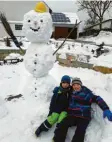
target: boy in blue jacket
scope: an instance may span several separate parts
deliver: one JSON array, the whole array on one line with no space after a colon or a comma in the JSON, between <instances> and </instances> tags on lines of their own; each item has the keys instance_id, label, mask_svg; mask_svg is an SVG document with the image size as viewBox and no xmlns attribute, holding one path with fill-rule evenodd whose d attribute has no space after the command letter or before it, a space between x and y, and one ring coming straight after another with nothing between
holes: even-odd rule
<instances>
[{"instance_id":1,"label":"boy in blue jacket","mask_svg":"<svg viewBox=\"0 0 112 142\"><path fill-rule=\"evenodd\" d=\"M67 112L66 112L68 107L69 101L70 96L69 98L71 88L70 84L71 80L69 76L65 75L64 75L61 80L61 82L59 87L55 87L53 92L53 96L51 100L50 106L50 110L47 118L37 129L35 132L35 134L37 137L40 136L41 132L46 131L48 131L57 121L57 125L67 116Z\"/></svg>"},{"instance_id":2,"label":"boy in blue jacket","mask_svg":"<svg viewBox=\"0 0 112 142\"><path fill-rule=\"evenodd\" d=\"M82 86L82 82L81 82L80 78L74 78L72 81L72 87L71 96L68 109L68 115L58 126L55 131L55 134L53 140L55 142L65 142L67 132L69 127L74 126L76 126L77 127L75 133L75 135L73 137L72 142L84 142L84 138L86 130L87 127L91 119L91 104L96 102L103 111L103 116L104 118L107 117L109 121L112 121L112 115L111 111L110 111L108 106L103 99L99 96L94 95L91 90L84 86Z\"/></svg>"}]
</instances>

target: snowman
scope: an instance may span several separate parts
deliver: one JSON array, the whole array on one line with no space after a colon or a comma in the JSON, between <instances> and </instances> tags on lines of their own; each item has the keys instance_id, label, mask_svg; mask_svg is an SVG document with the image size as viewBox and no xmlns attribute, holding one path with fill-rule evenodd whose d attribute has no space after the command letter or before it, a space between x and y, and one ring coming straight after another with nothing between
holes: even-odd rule
<instances>
[{"instance_id":1,"label":"snowman","mask_svg":"<svg viewBox=\"0 0 112 142\"><path fill-rule=\"evenodd\" d=\"M53 51L52 46L48 44L48 42L52 34L53 30L53 25L51 16L49 12L47 12L47 8L48 9L44 2L38 2L34 10L29 11L29 12L24 15L23 26L23 30L24 34L26 37L30 42L28 48L24 57L24 64L26 69L30 74L29 80L27 80L27 84L25 88L26 90L25 94L28 96L33 96L35 99L38 105L44 103L44 108L46 103L47 107L46 105L47 109L50 99L51 98L53 89L55 85L55 80L48 74L49 72L52 68L55 61L55 56L53 56Z\"/></svg>"}]
</instances>

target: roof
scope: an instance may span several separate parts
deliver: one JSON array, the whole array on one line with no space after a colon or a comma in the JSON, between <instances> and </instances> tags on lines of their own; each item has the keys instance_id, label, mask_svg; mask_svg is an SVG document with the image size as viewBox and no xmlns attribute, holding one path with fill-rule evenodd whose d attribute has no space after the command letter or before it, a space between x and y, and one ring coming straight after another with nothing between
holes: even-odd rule
<instances>
[{"instance_id":1,"label":"roof","mask_svg":"<svg viewBox=\"0 0 112 142\"><path fill-rule=\"evenodd\" d=\"M62 24L67 25L74 25L76 22L77 20L77 23L80 22L80 21L76 13L65 12L59 13L54 13L56 12L52 13L53 24L54 23L56 25L64 25Z\"/></svg>"},{"instance_id":2,"label":"roof","mask_svg":"<svg viewBox=\"0 0 112 142\"><path fill-rule=\"evenodd\" d=\"M77 19L77 22L80 22L78 15L75 13L68 12L70 13L66 12L64 12L65 15L70 19L70 23L73 24L77 23L76 22Z\"/></svg>"}]
</instances>

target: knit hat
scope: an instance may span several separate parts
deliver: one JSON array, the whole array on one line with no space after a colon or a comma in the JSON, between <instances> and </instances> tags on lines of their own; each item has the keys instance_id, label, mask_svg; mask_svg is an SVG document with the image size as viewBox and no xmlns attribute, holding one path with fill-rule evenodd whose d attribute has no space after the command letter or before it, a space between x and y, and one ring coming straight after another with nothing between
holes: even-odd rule
<instances>
[{"instance_id":1,"label":"knit hat","mask_svg":"<svg viewBox=\"0 0 112 142\"><path fill-rule=\"evenodd\" d=\"M78 84L82 86L82 80L81 82L80 78L76 78L78 77L72 79L72 86L74 84Z\"/></svg>"},{"instance_id":2,"label":"knit hat","mask_svg":"<svg viewBox=\"0 0 112 142\"><path fill-rule=\"evenodd\" d=\"M69 76L68 75L64 75L61 80L61 84L62 82L66 82L70 84L71 80Z\"/></svg>"}]
</instances>

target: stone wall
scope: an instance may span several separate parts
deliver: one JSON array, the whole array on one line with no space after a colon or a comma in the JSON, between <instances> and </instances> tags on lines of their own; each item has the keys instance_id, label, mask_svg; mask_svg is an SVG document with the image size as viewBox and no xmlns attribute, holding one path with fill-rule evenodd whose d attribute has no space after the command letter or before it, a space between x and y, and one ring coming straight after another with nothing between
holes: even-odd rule
<instances>
[{"instance_id":1,"label":"stone wall","mask_svg":"<svg viewBox=\"0 0 112 142\"><path fill-rule=\"evenodd\" d=\"M99 72L106 74L108 74L112 73L112 68L101 66L94 66L94 65L89 63L90 56L86 55L79 55L81 54L78 55L66 54L66 58L62 59L61 57L60 59L60 54L57 54L57 61L59 61L59 64L63 66L71 67L78 68L78 67L91 69L96 71Z\"/></svg>"}]
</instances>

